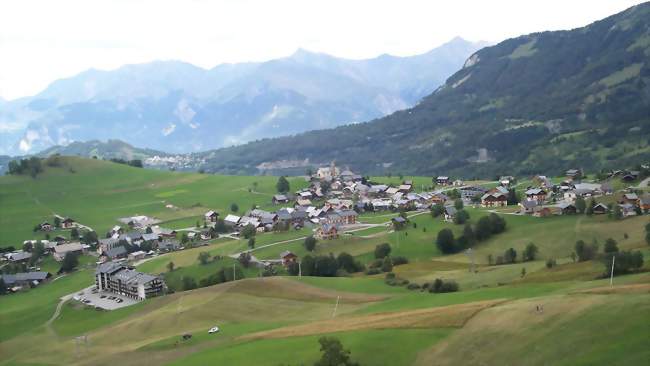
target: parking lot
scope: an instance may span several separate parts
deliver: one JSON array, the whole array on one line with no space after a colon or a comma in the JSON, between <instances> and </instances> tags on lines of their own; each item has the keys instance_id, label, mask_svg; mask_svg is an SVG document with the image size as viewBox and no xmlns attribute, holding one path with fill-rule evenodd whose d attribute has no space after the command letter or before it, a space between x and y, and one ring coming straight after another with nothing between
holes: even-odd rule
<instances>
[{"instance_id":1,"label":"parking lot","mask_svg":"<svg viewBox=\"0 0 650 366\"><path fill-rule=\"evenodd\" d=\"M83 302L89 306L99 307L108 310L114 310L135 304L139 301L110 292L101 292L103 291L93 292L91 287L75 294L74 299L75 300Z\"/></svg>"}]
</instances>

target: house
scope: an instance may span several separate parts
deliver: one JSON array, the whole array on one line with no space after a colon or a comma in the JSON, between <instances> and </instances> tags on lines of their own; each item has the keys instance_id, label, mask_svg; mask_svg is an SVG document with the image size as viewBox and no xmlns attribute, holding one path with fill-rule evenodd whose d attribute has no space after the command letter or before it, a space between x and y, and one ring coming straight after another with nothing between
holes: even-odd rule
<instances>
[{"instance_id":1,"label":"house","mask_svg":"<svg viewBox=\"0 0 650 366\"><path fill-rule=\"evenodd\" d=\"M640 173L639 171L630 171L623 175L621 179L625 182L631 182L637 179Z\"/></svg>"},{"instance_id":2,"label":"house","mask_svg":"<svg viewBox=\"0 0 650 366\"><path fill-rule=\"evenodd\" d=\"M22 262L26 261L30 259L32 255L30 252L26 252L21 250L22 251L17 251L4 254L5 259L6 259L11 262Z\"/></svg>"},{"instance_id":3,"label":"house","mask_svg":"<svg viewBox=\"0 0 650 366\"><path fill-rule=\"evenodd\" d=\"M216 211L210 210L204 214L204 220L207 222L217 222L219 215Z\"/></svg>"},{"instance_id":4,"label":"house","mask_svg":"<svg viewBox=\"0 0 650 366\"><path fill-rule=\"evenodd\" d=\"M553 213L551 208L549 207L538 206L536 207L538 208L534 209L533 216L538 217L547 217L552 215Z\"/></svg>"},{"instance_id":5,"label":"house","mask_svg":"<svg viewBox=\"0 0 650 366\"><path fill-rule=\"evenodd\" d=\"M175 238L177 233L175 230L171 229L163 228L156 225L151 227L152 233L157 234L159 238Z\"/></svg>"},{"instance_id":6,"label":"house","mask_svg":"<svg viewBox=\"0 0 650 366\"><path fill-rule=\"evenodd\" d=\"M577 213L577 209L575 205L572 203L568 202L564 201L566 202L561 202L556 205L559 209L561 214L564 215L572 215Z\"/></svg>"},{"instance_id":7,"label":"house","mask_svg":"<svg viewBox=\"0 0 650 366\"><path fill-rule=\"evenodd\" d=\"M329 224L326 223L317 228L315 236L319 239L328 240L338 238L339 227L337 225Z\"/></svg>"},{"instance_id":8,"label":"house","mask_svg":"<svg viewBox=\"0 0 650 366\"><path fill-rule=\"evenodd\" d=\"M452 184L453 186L460 187L464 185L464 181L459 179L457 179L452 182Z\"/></svg>"},{"instance_id":9,"label":"house","mask_svg":"<svg viewBox=\"0 0 650 366\"><path fill-rule=\"evenodd\" d=\"M228 214L224 219L224 223L228 226L237 226L239 223L241 219L239 216Z\"/></svg>"},{"instance_id":10,"label":"house","mask_svg":"<svg viewBox=\"0 0 650 366\"><path fill-rule=\"evenodd\" d=\"M643 212L647 212L650 211L650 194L648 194L646 193L639 198L639 200L638 204L641 209Z\"/></svg>"},{"instance_id":11,"label":"house","mask_svg":"<svg viewBox=\"0 0 650 366\"><path fill-rule=\"evenodd\" d=\"M456 216L457 212L457 211L455 207L451 205L448 205L444 207L444 217L445 221L453 221Z\"/></svg>"},{"instance_id":12,"label":"house","mask_svg":"<svg viewBox=\"0 0 650 366\"><path fill-rule=\"evenodd\" d=\"M279 204L288 203L289 201L288 197L286 195L282 194L278 194L273 196L272 201L273 204Z\"/></svg>"},{"instance_id":13,"label":"house","mask_svg":"<svg viewBox=\"0 0 650 366\"><path fill-rule=\"evenodd\" d=\"M40 224L39 225L39 230L44 231L49 231L53 230L54 227L50 224L48 222L44 222Z\"/></svg>"},{"instance_id":14,"label":"house","mask_svg":"<svg viewBox=\"0 0 650 366\"><path fill-rule=\"evenodd\" d=\"M436 184L441 185L449 185L450 183L450 178L447 176L438 176L436 179Z\"/></svg>"},{"instance_id":15,"label":"house","mask_svg":"<svg viewBox=\"0 0 650 366\"><path fill-rule=\"evenodd\" d=\"M609 210L609 209L605 204L601 203L597 203L594 207L593 210L594 214L606 214Z\"/></svg>"},{"instance_id":16,"label":"house","mask_svg":"<svg viewBox=\"0 0 650 366\"><path fill-rule=\"evenodd\" d=\"M327 223L335 225L347 225L356 224L358 215L355 211L351 210L335 210L335 211L327 215L324 220Z\"/></svg>"},{"instance_id":17,"label":"house","mask_svg":"<svg viewBox=\"0 0 650 366\"><path fill-rule=\"evenodd\" d=\"M126 258L128 254L128 252L124 246L116 246L107 251L103 252L102 255L112 260L124 258Z\"/></svg>"},{"instance_id":18,"label":"house","mask_svg":"<svg viewBox=\"0 0 650 366\"><path fill-rule=\"evenodd\" d=\"M395 228L400 228L404 226L407 222L408 221L404 218L400 216L393 218L390 220Z\"/></svg>"},{"instance_id":19,"label":"house","mask_svg":"<svg viewBox=\"0 0 650 366\"><path fill-rule=\"evenodd\" d=\"M54 248L54 252L53 257L58 261L62 261L67 253L72 253L77 254L81 254L84 252L84 248L81 243L71 243L58 245Z\"/></svg>"},{"instance_id":20,"label":"house","mask_svg":"<svg viewBox=\"0 0 650 366\"><path fill-rule=\"evenodd\" d=\"M163 294L165 286L164 281L159 277L136 271L132 268L115 262L107 262L98 266L95 273L95 285L98 290L116 293L138 300L142 300Z\"/></svg>"},{"instance_id":21,"label":"house","mask_svg":"<svg viewBox=\"0 0 650 366\"><path fill-rule=\"evenodd\" d=\"M532 188L525 191L526 199L529 201L535 201L541 203L545 201L546 197L546 193L543 189L537 188Z\"/></svg>"},{"instance_id":22,"label":"house","mask_svg":"<svg viewBox=\"0 0 650 366\"><path fill-rule=\"evenodd\" d=\"M499 192L495 192L493 193L488 193L484 194L481 198L481 205L484 207L503 207L507 205L507 198L506 194Z\"/></svg>"},{"instance_id":23,"label":"house","mask_svg":"<svg viewBox=\"0 0 650 366\"><path fill-rule=\"evenodd\" d=\"M525 200L521 202L520 201L519 205L521 208L521 212L527 214L533 214L540 205L538 201L534 200Z\"/></svg>"},{"instance_id":24,"label":"house","mask_svg":"<svg viewBox=\"0 0 650 366\"><path fill-rule=\"evenodd\" d=\"M298 256L293 253L290 251L284 251L280 253L280 258L284 267L288 266L289 264L297 262Z\"/></svg>"},{"instance_id":25,"label":"house","mask_svg":"<svg viewBox=\"0 0 650 366\"><path fill-rule=\"evenodd\" d=\"M180 243L176 240L170 240L166 239L158 243L158 250L161 251L174 251L180 249Z\"/></svg>"},{"instance_id":26,"label":"house","mask_svg":"<svg viewBox=\"0 0 650 366\"><path fill-rule=\"evenodd\" d=\"M398 190L403 193L409 193L412 189L412 185L410 184L403 184L398 187Z\"/></svg>"},{"instance_id":27,"label":"house","mask_svg":"<svg viewBox=\"0 0 650 366\"><path fill-rule=\"evenodd\" d=\"M143 251L138 251L128 254L128 260L130 261L134 261L144 259L147 253Z\"/></svg>"},{"instance_id":28,"label":"house","mask_svg":"<svg viewBox=\"0 0 650 366\"><path fill-rule=\"evenodd\" d=\"M480 197L485 194L488 190L486 188L478 186L468 186L460 189L459 190L461 197L464 201L472 201L476 196Z\"/></svg>"},{"instance_id":29,"label":"house","mask_svg":"<svg viewBox=\"0 0 650 366\"><path fill-rule=\"evenodd\" d=\"M639 198L637 194L635 193L627 193L623 195L621 202L623 203L627 203L633 205L637 205L639 201Z\"/></svg>"},{"instance_id":30,"label":"house","mask_svg":"<svg viewBox=\"0 0 650 366\"><path fill-rule=\"evenodd\" d=\"M568 178L566 179L575 180L580 180L582 177L582 171L579 169L570 169L566 171L565 176Z\"/></svg>"},{"instance_id":31,"label":"house","mask_svg":"<svg viewBox=\"0 0 650 366\"><path fill-rule=\"evenodd\" d=\"M636 206L632 204L628 203L625 203L620 205L620 207L623 217L626 217L633 216L637 215L636 208Z\"/></svg>"},{"instance_id":32,"label":"house","mask_svg":"<svg viewBox=\"0 0 650 366\"><path fill-rule=\"evenodd\" d=\"M124 233L124 232L121 226L117 225L116 225L108 232L112 235L118 235L118 236Z\"/></svg>"},{"instance_id":33,"label":"house","mask_svg":"<svg viewBox=\"0 0 650 366\"><path fill-rule=\"evenodd\" d=\"M200 233L200 239L203 240L208 240L212 239L212 236L210 230L202 230ZM189 235L188 236L189 238Z\"/></svg>"},{"instance_id":34,"label":"house","mask_svg":"<svg viewBox=\"0 0 650 366\"><path fill-rule=\"evenodd\" d=\"M546 176L542 175L538 175L533 178L532 181L541 187L546 188L552 188L553 184L551 180Z\"/></svg>"},{"instance_id":35,"label":"house","mask_svg":"<svg viewBox=\"0 0 650 366\"><path fill-rule=\"evenodd\" d=\"M51 273L42 271L38 271L32 272L10 274L6 274L0 275L0 277L8 288L21 287L29 286L34 287L45 281L51 277Z\"/></svg>"},{"instance_id":36,"label":"house","mask_svg":"<svg viewBox=\"0 0 650 366\"><path fill-rule=\"evenodd\" d=\"M65 229L67 229L71 228L75 226L75 222L73 219L69 218L64 218L61 222L61 227Z\"/></svg>"},{"instance_id":37,"label":"house","mask_svg":"<svg viewBox=\"0 0 650 366\"><path fill-rule=\"evenodd\" d=\"M311 205L312 204L311 200L307 199L300 199L300 198L296 200L296 204L297 206L301 206L306 207Z\"/></svg>"},{"instance_id":38,"label":"house","mask_svg":"<svg viewBox=\"0 0 650 366\"><path fill-rule=\"evenodd\" d=\"M399 188L395 187L391 187L387 189L386 188L385 192L387 195L392 196L399 192Z\"/></svg>"},{"instance_id":39,"label":"house","mask_svg":"<svg viewBox=\"0 0 650 366\"><path fill-rule=\"evenodd\" d=\"M141 235L141 238L143 242L152 242L160 240L160 236L159 235L152 232L153 233L146 233Z\"/></svg>"},{"instance_id":40,"label":"house","mask_svg":"<svg viewBox=\"0 0 650 366\"><path fill-rule=\"evenodd\" d=\"M119 241L119 239L115 238L107 238L105 239L99 239L99 241L98 252L101 254L106 252L116 247L120 246Z\"/></svg>"}]
</instances>

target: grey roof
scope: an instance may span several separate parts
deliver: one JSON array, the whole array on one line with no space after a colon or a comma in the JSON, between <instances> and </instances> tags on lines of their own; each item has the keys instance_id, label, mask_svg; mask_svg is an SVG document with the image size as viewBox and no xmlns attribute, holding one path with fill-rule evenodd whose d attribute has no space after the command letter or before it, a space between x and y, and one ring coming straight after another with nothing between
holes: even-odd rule
<instances>
[{"instance_id":1,"label":"grey roof","mask_svg":"<svg viewBox=\"0 0 650 366\"><path fill-rule=\"evenodd\" d=\"M110 257L108 258L113 258L118 257L118 256L127 254L127 251L125 247L123 246L117 246L105 252L106 256Z\"/></svg>"},{"instance_id":2,"label":"grey roof","mask_svg":"<svg viewBox=\"0 0 650 366\"><path fill-rule=\"evenodd\" d=\"M145 233L147 234L142 234L142 239L145 241L158 240L158 234L152 233Z\"/></svg>"},{"instance_id":3,"label":"grey roof","mask_svg":"<svg viewBox=\"0 0 650 366\"><path fill-rule=\"evenodd\" d=\"M6 285L11 286L17 282L30 281L42 281L46 279L52 275L48 272L39 271L33 272L10 274L0 275L0 278L2 278Z\"/></svg>"},{"instance_id":4,"label":"grey roof","mask_svg":"<svg viewBox=\"0 0 650 366\"><path fill-rule=\"evenodd\" d=\"M405 223L406 221L407 220L400 216L396 217L391 220L394 222L401 223Z\"/></svg>"},{"instance_id":5,"label":"grey roof","mask_svg":"<svg viewBox=\"0 0 650 366\"><path fill-rule=\"evenodd\" d=\"M125 266L121 264L114 262L109 262L111 261L100 264L96 269L95 274L99 274L101 273L108 274L112 274L124 268L125 268Z\"/></svg>"},{"instance_id":6,"label":"grey roof","mask_svg":"<svg viewBox=\"0 0 650 366\"><path fill-rule=\"evenodd\" d=\"M111 246L118 243L119 241L119 239L115 238L108 238L104 239L99 239L99 241L100 245L104 245Z\"/></svg>"},{"instance_id":7,"label":"grey roof","mask_svg":"<svg viewBox=\"0 0 650 366\"><path fill-rule=\"evenodd\" d=\"M10 257L12 261L20 261L25 260L31 258L32 254L28 252L22 251L17 251L19 252L9 253L8 257L9 256Z\"/></svg>"},{"instance_id":8,"label":"grey roof","mask_svg":"<svg viewBox=\"0 0 650 366\"><path fill-rule=\"evenodd\" d=\"M524 200L520 202L520 205L526 209L532 209L540 205L537 203L539 202L535 201Z\"/></svg>"},{"instance_id":9,"label":"grey roof","mask_svg":"<svg viewBox=\"0 0 650 366\"><path fill-rule=\"evenodd\" d=\"M274 195L273 198L277 201L288 200L287 196L282 194L277 194L279 195Z\"/></svg>"}]
</instances>

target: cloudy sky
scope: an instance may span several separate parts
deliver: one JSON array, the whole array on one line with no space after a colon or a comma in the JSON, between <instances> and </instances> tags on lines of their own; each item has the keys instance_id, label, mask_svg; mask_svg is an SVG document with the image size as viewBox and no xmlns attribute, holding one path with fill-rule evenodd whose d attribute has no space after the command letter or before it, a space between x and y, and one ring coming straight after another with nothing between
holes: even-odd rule
<instances>
[{"instance_id":1,"label":"cloudy sky","mask_svg":"<svg viewBox=\"0 0 650 366\"><path fill-rule=\"evenodd\" d=\"M568 29L582 26L641 2L637 0L504 0L495 1L473 0L426 1L342 0L193 0L177 1L121 0L105 1L83 0L3 0L0 4L0 97L11 99L36 94L54 80L74 75L89 68L113 69L125 64L146 62L159 59L183 60L205 68L226 62L260 61L289 55L299 47L347 58L369 58L383 53L410 55L424 52L458 36L474 41L483 40L495 42L522 34L546 30Z\"/></svg>"}]
</instances>

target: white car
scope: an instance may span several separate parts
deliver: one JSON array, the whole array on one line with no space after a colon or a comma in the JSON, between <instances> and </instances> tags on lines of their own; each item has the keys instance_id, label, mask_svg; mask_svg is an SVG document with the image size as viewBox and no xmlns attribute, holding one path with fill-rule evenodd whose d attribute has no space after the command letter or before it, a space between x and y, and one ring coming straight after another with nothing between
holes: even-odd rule
<instances>
[{"instance_id":1,"label":"white car","mask_svg":"<svg viewBox=\"0 0 650 366\"><path fill-rule=\"evenodd\" d=\"M209 329L208 333L211 334L219 332L219 327L215 326L216 327L211 327L213 328Z\"/></svg>"}]
</instances>

